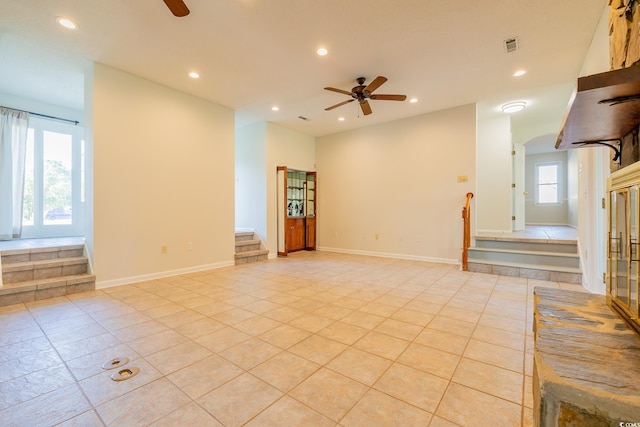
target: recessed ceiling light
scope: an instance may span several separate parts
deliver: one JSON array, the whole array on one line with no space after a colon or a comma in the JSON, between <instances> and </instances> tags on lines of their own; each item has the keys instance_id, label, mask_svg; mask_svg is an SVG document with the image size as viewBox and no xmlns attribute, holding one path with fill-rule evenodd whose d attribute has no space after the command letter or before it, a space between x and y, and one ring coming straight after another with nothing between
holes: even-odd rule
<instances>
[{"instance_id":1,"label":"recessed ceiling light","mask_svg":"<svg viewBox=\"0 0 640 427\"><path fill-rule=\"evenodd\" d=\"M67 18L61 17L57 17L56 20L60 25L68 29L77 29L77 25L74 22Z\"/></svg>"},{"instance_id":2,"label":"recessed ceiling light","mask_svg":"<svg viewBox=\"0 0 640 427\"><path fill-rule=\"evenodd\" d=\"M514 78L515 77L519 77L522 76L526 74L526 70L517 70L517 71L513 73Z\"/></svg>"},{"instance_id":3,"label":"recessed ceiling light","mask_svg":"<svg viewBox=\"0 0 640 427\"><path fill-rule=\"evenodd\" d=\"M327 55L328 51L326 48L320 48L317 50L317 54L321 56L323 56Z\"/></svg>"},{"instance_id":4,"label":"recessed ceiling light","mask_svg":"<svg viewBox=\"0 0 640 427\"><path fill-rule=\"evenodd\" d=\"M338 121L345 121L345 118L344 117L340 117L339 116Z\"/></svg>"},{"instance_id":5,"label":"recessed ceiling light","mask_svg":"<svg viewBox=\"0 0 640 427\"><path fill-rule=\"evenodd\" d=\"M418 99L416 98L411 98L409 102L412 103L417 103L418 101Z\"/></svg>"},{"instance_id":6,"label":"recessed ceiling light","mask_svg":"<svg viewBox=\"0 0 640 427\"><path fill-rule=\"evenodd\" d=\"M274 106L270 109L272 109L272 111L279 111L279 107L278 106Z\"/></svg>"},{"instance_id":7,"label":"recessed ceiling light","mask_svg":"<svg viewBox=\"0 0 640 427\"><path fill-rule=\"evenodd\" d=\"M193 72L189 72L188 74L190 78L197 79L200 77L199 73L192 71Z\"/></svg>"},{"instance_id":8,"label":"recessed ceiling light","mask_svg":"<svg viewBox=\"0 0 640 427\"><path fill-rule=\"evenodd\" d=\"M513 102L507 103L501 106L501 109L503 113L513 113L521 111L526 108L526 102L524 101L517 101Z\"/></svg>"}]
</instances>

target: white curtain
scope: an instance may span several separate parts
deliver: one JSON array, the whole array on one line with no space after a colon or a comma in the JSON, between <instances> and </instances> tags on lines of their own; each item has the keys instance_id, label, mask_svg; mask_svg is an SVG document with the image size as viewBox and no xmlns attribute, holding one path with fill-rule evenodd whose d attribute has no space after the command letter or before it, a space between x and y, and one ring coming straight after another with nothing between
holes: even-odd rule
<instances>
[{"instance_id":1,"label":"white curtain","mask_svg":"<svg viewBox=\"0 0 640 427\"><path fill-rule=\"evenodd\" d=\"M22 218L26 149L29 113L0 107L0 240L8 240L20 237L22 228Z\"/></svg>"}]
</instances>

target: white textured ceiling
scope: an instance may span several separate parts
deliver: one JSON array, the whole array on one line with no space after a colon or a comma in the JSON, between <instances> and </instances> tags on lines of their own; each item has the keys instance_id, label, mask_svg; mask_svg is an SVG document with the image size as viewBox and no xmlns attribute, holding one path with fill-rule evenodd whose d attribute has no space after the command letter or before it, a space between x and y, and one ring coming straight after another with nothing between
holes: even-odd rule
<instances>
[{"instance_id":1,"label":"white textured ceiling","mask_svg":"<svg viewBox=\"0 0 640 427\"><path fill-rule=\"evenodd\" d=\"M78 109L83 108L83 75L87 62L96 61L197 96L236 110L239 125L265 119L313 136L319 136L480 101L486 105L520 99L532 100L530 107L519 115L562 114L605 5L605 0L246 0L185 0L192 13L183 19L172 16L161 0L0 0L0 91ZM349 90L359 75L371 79L380 74L390 79L376 93L398 93L419 98L419 102L370 101L374 114L364 117L355 102L328 112L324 108L348 99L345 95L322 90L326 85ZM72 18L80 27L75 31L64 30L55 21L56 15ZM506 54L502 41L517 35L520 47L517 53ZM512 78L512 72L523 67L529 72L519 79ZM187 78L186 73L195 69L202 75L198 81ZM321 58L314 53L320 47L326 47L330 54ZM281 107L279 112L270 111L273 104Z\"/></svg>"}]
</instances>

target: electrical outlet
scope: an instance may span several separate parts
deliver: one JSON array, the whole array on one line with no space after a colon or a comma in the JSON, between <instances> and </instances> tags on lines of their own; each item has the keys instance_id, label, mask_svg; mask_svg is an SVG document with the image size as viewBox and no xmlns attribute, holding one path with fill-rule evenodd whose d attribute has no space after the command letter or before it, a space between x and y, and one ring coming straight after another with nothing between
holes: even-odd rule
<instances>
[{"instance_id":1,"label":"electrical outlet","mask_svg":"<svg viewBox=\"0 0 640 427\"><path fill-rule=\"evenodd\" d=\"M375 233L375 240L379 240L379 234L377 233Z\"/></svg>"},{"instance_id":2,"label":"electrical outlet","mask_svg":"<svg viewBox=\"0 0 640 427\"><path fill-rule=\"evenodd\" d=\"M168 250L168 247L166 245L162 245L161 248L161 254L167 254Z\"/></svg>"},{"instance_id":3,"label":"electrical outlet","mask_svg":"<svg viewBox=\"0 0 640 427\"><path fill-rule=\"evenodd\" d=\"M459 183L463 183L468 182L468 176L466 175L460 175L462 176L457 176L457 182Z\"/></svg>"},{"instance_id":4,"label":"electrical outlet","mask_svg":"<svg viewBox=\"0 0 640 427\"><path fill-rule=\"evenodd\" d=\"M190 251L193 249L192 242L190 241L188 242L187 243L187 250Z\"/></svg>"}]
</instances>

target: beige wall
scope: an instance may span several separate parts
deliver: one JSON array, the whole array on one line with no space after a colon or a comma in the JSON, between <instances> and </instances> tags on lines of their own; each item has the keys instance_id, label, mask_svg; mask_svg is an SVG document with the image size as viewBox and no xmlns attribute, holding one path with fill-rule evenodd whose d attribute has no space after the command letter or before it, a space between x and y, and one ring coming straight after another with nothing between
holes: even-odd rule
<instances>
[{"instance_id":1,"label":"beige wall","mask_svg":"<svg viewBox=\"0 0 640 427\"><path fill-rule=\"evenodd\" d=\"M475 192L475 156L476 114L475 105L467 105L451 109L319 138L317 142L318 199L318 245L320 249L416 259L455 262L459 260L462 243L462 228L461 211L467 191ZM467 175L468 183L457 183L458 175Z\"/></svg>"},{"instance_id":2,"label":"beige wall","mask_svg":"<svg viewBox=\"0 0 640 427\"><path fill-rule=\"evenodd\" d=\"M93 75L93 126L92 145L94 157L94 218L93 241L94 267L99 287L233 263L234 242L234 114L232 110L96 63ZM161 245L168 246L168 254L161 254ZM187 250L187 242L192 242L192 251Z\"/></svg>"}]
</instances>

